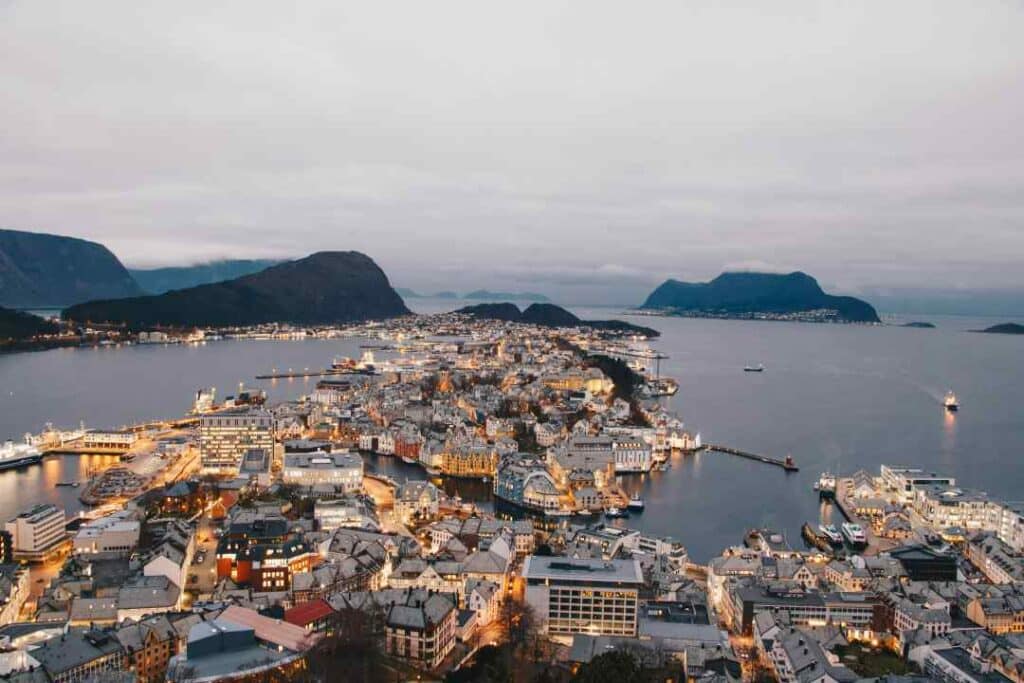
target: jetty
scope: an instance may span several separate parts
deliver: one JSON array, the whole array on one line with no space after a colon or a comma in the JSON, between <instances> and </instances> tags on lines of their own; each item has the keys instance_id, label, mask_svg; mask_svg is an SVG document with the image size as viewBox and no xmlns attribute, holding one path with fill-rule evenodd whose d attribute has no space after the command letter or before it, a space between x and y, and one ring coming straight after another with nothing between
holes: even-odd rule
<instances>
[{"instance_id":1,"label":"jetty","mask_svg":"<svg viewBox=\"0 0 1024 683\"><path fill-rule=\"evenodd\" d=\"M783 468L786 472L795 472L800 470L791 456L788 456L784 459L779 459L726 446L712 444L708 444L702 447L704 450L717 452L736 456Z\"/></svg>"},{"instance_id":2,"label":"jetty","mask_svg":"<svg viewBox=\"0 0 1024 683\"><path fill-rule=\"evenodd\" d=\"M266 374L256 375L254 379L261 380L290 379L303 378L348 375L369 375L374 374L368 371L348 369L339 369L332 368L315 370L306 369L299 371L273 372Z\"/></svg>"}]
</instances>

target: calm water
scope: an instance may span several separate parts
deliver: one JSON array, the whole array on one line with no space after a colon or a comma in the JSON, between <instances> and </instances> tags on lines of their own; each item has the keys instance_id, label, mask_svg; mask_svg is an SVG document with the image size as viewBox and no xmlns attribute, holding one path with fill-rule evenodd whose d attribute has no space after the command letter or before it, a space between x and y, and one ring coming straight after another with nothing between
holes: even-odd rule
<instances>
[{"instance_id":1,"label":"calm water","mask_svg":"<svg viewBox=\"0 0 1024 683\"><path fill-rule=\"evenodd\" d=\"M695 559L705 561L753 526L770 526L786 531L796 545L801 524L820 515L812 484L823 469L851 472L861 467L876 473L880 463L909 463L955 474L962 484L1012 499L1024 499L1024 370L1021 363L1024 338L965 332L995 321L931 317L938 330L659 318L631 318L663 332L655 346L672 357L662 363L662 372L679 379L682 388L669 404L706 441L781 457L790 452L802 469L796 474L714 452L674 460L671 471L623 479L625 486L645 498L648 510L625 521L629 525L684 541ZM324 367L334 355L358 355L358 340L289 342L220 342L198 347L135 347L101 350L60 350L0 357L0 438L39 430L48 419L58 425L118 426L127 422L184 413L196 387L217 386L219 395L230 394L240 381L267 389L274 401L307 393L315 381L254 382L253 375L274 368ZM77 511L76 490L53 488L56 482L83 477L90 463L67 457L19 472L0 473L0 518L6 518L35 501L50 500ZM419 469L382 457L368 464L399 479L423 477ZM940 403L946 388L954 388L963 406L958 416L947 415ZM441 310L452 303L417 299L411 306L422 312ZM458 486L467 499L488 499L486 486ZM582 317L621 317L616 310L579 310ZM743 373L744 364L764 363L764 373Z\"/></svg>"}]
</instances>

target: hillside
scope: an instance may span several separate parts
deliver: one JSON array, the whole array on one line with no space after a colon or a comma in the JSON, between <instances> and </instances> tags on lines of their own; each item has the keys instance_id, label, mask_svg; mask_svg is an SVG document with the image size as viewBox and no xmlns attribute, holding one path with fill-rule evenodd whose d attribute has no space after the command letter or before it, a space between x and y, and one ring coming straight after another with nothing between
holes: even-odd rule
<instances>
[{"instance_id":1,"label":"hillside","mask_svg":"<svg viewBox=\"0 0 1024 683\"><path fill-rule=\"evenodd\" d=\"M78 321L124 323L132 327L157 326L237 326L273 322L308 324L348 322L397 316L410 313L383 272L371 258L358 252L320 252L305 258L276 265L259 272L224 282L167 292L160 295L92 302L70 307L63 312L63 318Z\"/></svg>"},{"instance_id":2,"label":"hillside","mask_svg":"<svg viewBox=\"0 0 1024 683\"><path fill-rule=\"evenodd\" d=\"M29 314L0 307L0 341L25 339L40 334L52 334L58 332L59 326L51 321Z\"/></svg>"},{"instance_id":3,"label":"hillside","mask_svg":"<svg viewBox=\"0 0 1024 683\"><path fill-rule=\"evenodd\" d=\"M149 294L158 294L177 289L182 289L234 279L260 271L281 262L279 260L222 260L187 266L167 267L151 269L129 269L129 272L143 291Z\"/></svg>"},{"instance_id":4,"label":"hillside","mask_svg":"<svg viewBox=\"0 0 1024 683\"><path fill-rule=\"evenodd\" d=\"M695 283L668 280L653 291L641 307L648 309L660 309L668 312L716 315L727 317L746 317L759 314L791 315L826 309L835 311L835 319L846 322L880 322L877 313L869 303L852 297L828 295L824 292L813 277L801 272L785 274L726 272L709 282Z\"/></svg>"},{"instance_id":5,"label":"hillside","mask_svg":"<svg viewBox=\"0 0 1024 683\"><path fill-rule=\"evenodd\" d=\"M652 338L661 335L657 330L632 324L621 320L582 320L569 311L556 305L539 303L532 304L522 312L513 302L479 304L465 307L455 312L481 319L487 319L521 323L547 327L570 327L585 326L615 334L641 335Z\"/></svg>"},{"instance_id":6,"label":"hillside","mask_svg":"<svg viewBox=\"0 0 1024 683\"><path fill-rule=\"evenodd\" d=\"M15 308L36 308L59 307L99 298L116 298L140 295L142 291L118 259L102 244L71 237L11 230L0 230L0 305Z\"/></svg>"}]
</instances>

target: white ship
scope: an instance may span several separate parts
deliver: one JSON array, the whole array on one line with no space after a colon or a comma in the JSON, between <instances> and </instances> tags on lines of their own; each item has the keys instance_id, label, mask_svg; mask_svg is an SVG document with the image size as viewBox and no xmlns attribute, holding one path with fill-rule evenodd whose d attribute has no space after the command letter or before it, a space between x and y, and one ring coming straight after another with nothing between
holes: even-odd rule
<instances>
[{"instance_id":1,"label":"white ship","mask_svg":"<svg viewBox=\"0 0 1024 683\"><path fill-rule=\"evenodd\" d=\"M867 545L867 537L862 527L857 524L848 522L842 524L842 534L846 539L849 544L855 547L862 547Z\"/></svg>"},{"instance_id":2,"label":"white ship","mask_svg":"<svg viewBox=\"0 0 1024 683\"><path fill-rule=\"evenodd\" d=\"M26 466L40 462L42 458L42 454L39 449L30 444L15 444L11 441L6 441L0 448L0 470L14 469Z\"/></svg>"},{"instance_id":3,"label":"white ship","mask_svg":"<svg viewBox=\"0 0 1024 683\"><path fill-rule=\"evenodd\" d=\"M629 510L634 511L641 511L644 509L645 505L644 501L638 496L633 496L629 501L627 506Z\"/></svg>"},{"instance_id":4,"label":"white ship","mask_svg":"<svg viewBox=\"0 0 1024 683\"><path fill-rule=\"evenodd\" d=\"M834 498L836 491L837 481L835 476L829 472L825 472L820 477L814 487L822 498Z\"/></svg>"}]
</instances>

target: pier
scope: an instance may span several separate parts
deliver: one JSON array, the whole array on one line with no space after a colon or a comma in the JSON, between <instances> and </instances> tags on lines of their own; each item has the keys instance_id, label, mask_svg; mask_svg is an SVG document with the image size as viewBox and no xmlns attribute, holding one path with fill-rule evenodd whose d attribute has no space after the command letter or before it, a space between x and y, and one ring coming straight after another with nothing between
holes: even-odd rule
<instances>
[{"instance_id":1,"label":"pier","mask_svg":"<svg viewBox=\"0 0 1024 683\"><path fill-rule=\"evenodd\" d=\"M267 374L256 375L254 379L261 380L290 379L331 376L350 375L368 375L372 373L366 371L346 369L327 369L313 370L305 369L300 371L274 372Z\"/></svg>"},{"instance_id":2,"label":"pier","mask_svg":"<svg viewBox=\"0 0 1024 683\"><path fill-rule=\"evenodd\" d=\"M784 459L779 459L742 450L725 446L711 444L707 444L703 448L708 451L713 451L736 456L783 468L786 472L795 472L800 469L789 455Z\"/></svg>"}]
</instances>

